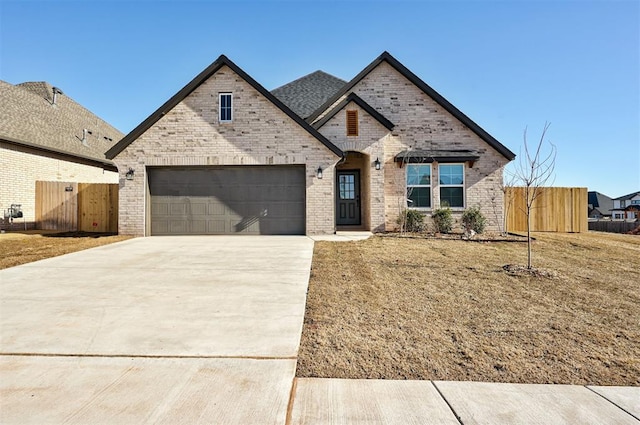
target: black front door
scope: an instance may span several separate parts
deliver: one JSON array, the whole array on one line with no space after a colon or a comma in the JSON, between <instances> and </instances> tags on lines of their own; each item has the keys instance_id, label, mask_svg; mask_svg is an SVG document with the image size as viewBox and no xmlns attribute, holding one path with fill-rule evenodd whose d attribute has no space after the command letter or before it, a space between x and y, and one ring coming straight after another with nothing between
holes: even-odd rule
<instances>
[{"instance_id":1,"label":"black front door","mask_svg":"<svg viewBox=\"0 0 640 425\"><path fill-rule=\"evenodd\" d=\"M360 196L359 171L355 171L337 170L337 225L360 225L361 221L360 202Z\"/></svg>"}]
</instances>

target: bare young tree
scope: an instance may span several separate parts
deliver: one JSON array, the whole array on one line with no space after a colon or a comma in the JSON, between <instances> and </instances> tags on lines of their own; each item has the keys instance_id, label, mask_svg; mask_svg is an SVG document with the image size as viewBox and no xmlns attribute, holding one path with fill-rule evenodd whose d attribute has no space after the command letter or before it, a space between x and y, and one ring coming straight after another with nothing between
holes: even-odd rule
<instances>
[{"instance_id":1,"label":"bare young tree","mask_svg":"<svg viewBox=\"0 0 640 425\"><path fill-rule=\"evenodd\" d=\"M532 269L531 228L531 213L535 200L542 194L544 187L553 183L556 156L557 150L555 144L549 143L550 147L546 153L542 150L546 150L544 140L550 123L545 123L541 136L534 150L530 150L527 140L527 130L525 127L524 136L524 155L520 155L513 172L513 176L516 182L523 186L524 211L527 221L527 268Z\"/></svg>"}]
</instances>

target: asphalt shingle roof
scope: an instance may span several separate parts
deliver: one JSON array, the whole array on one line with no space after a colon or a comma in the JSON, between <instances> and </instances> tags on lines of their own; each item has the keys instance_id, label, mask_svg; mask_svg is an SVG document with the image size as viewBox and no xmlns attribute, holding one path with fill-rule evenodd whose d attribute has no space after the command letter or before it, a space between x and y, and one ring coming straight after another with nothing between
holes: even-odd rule
<instances>
[{"instance_id":1,"label":"asphalt shingle roof","mask_svg":"<svg viewBox=\"0 0 640 425\"><path fill-rule=\"evenodd\" d=\"M22 145L38 148L113 165L112 161L107 160L104 153L125 135L64 94L57 94L55 106L53 102L53 88L48 82L30 82L14 85L0 80L0 140ZM89 130L83 143L84 129Z\"/></svg>"},{"instance_id":2,"label":"asphalt shingle roof","mask_svg":"<svg viewBox=\"0 0 640 425\"><path fill-rule=\"evenodd\" d=\"M621 196L617 198L614 198L614 200L629 200L636 196L640 194L640 190L639 192L635 192L625 195Z\"/></svg>"},{"instance_id":3,"label":"asphalt shingle roof","mask_svg":"<svg viewBox=\"0 0 640 425\"><path fill-rule=\"evenodd\" d=\"M347 82L341 79L319 70L295 80L271 91L272 94L291 109L295 113L301 117L306 118L340 90Z\"/></svg>"},{"instance_id":4,"label":"asphalt shingle roof","mask_svg":"<svg viewBox=\"0 0 640 425\"><path fill-rule=\"evenodd\" d=\"M613 200L609 197L599 192L595 191L588 191L588 203L593 209L597 209L601 214L606 215L611 215L611 210L613 207Z\"/></svg>"}]
</instances>

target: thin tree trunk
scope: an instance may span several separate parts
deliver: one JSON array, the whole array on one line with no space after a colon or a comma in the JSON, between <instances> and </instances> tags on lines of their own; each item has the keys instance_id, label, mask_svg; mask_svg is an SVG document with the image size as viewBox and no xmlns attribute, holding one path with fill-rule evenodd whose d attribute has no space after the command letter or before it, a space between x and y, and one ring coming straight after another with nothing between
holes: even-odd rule
<instances>
[{"instance_id":1,"label":"thin tree trunk","mask_svg":"<svg viewBox=\"0 0 640 425\"><path fill-rule=\"evenodd\" d=\"M527 207L527 268L530 269L532 268L532 264L531 253L532 255L531 246L531 239L530 232L531 222L531 218L530 207Z\"/></svg>"}]
</instances>

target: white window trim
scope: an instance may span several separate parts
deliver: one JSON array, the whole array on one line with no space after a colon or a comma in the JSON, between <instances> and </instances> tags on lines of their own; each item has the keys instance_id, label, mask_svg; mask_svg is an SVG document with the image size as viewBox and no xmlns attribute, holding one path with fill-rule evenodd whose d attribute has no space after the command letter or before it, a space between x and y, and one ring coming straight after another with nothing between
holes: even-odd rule
<instances>
[{"instance_id":1,"label":"white window trim","mask_svg":"<svg viewBox=\"0 0 640 425\"><path fill-rule=\"evenodd\" d=\"M432 210L433 206L433 165L430 163L409 163L405 165L405 203L408 209L413 209L421 211L428 211ZM430 176L429 174L431 184L427 185L409 185L407 182L408 172L410 166L425 166L428 165L430 170ZM430 207L418 207L408 206L409 202L408 192L409 188L423 188L425 187L430 189Z\"/></svg>"},{"instance_id":2,"label":"white window trim","mask_svg":"<svg viewBox=\"0 0 640 425\"><path fill-rule=\"evenodd\" d=\"M220 94L219 92L218 111L218 119L220 123L229 123L233 121L234 111L233 107L234 103L233 98L233 94L230 92L221 92ZM230 110L231 112L231 119L226 120L222 118L222 97L225 96L230 96L231 106Z\"/></svg>"},{"instance_id":3,"label":"white window trim","mask_svg":"<svg viewBox=\"0 0 640 425\"><path fill-rule=\"evenodd\" d=\"M466 167L465 163L438 163L438 194L440 201L440 205L442 208L442 201L440 189L450 187L455 188L462 187L462 195L463 205L454 207L449 205L450 210L464 210L466 207ZM452 165L461 165L463 171L462 175L463 179L462 184L452 184L448 185L440 183L440 177L441 175L440 170L440 166L450 166Z\"/></svg>"}]
</instances>

